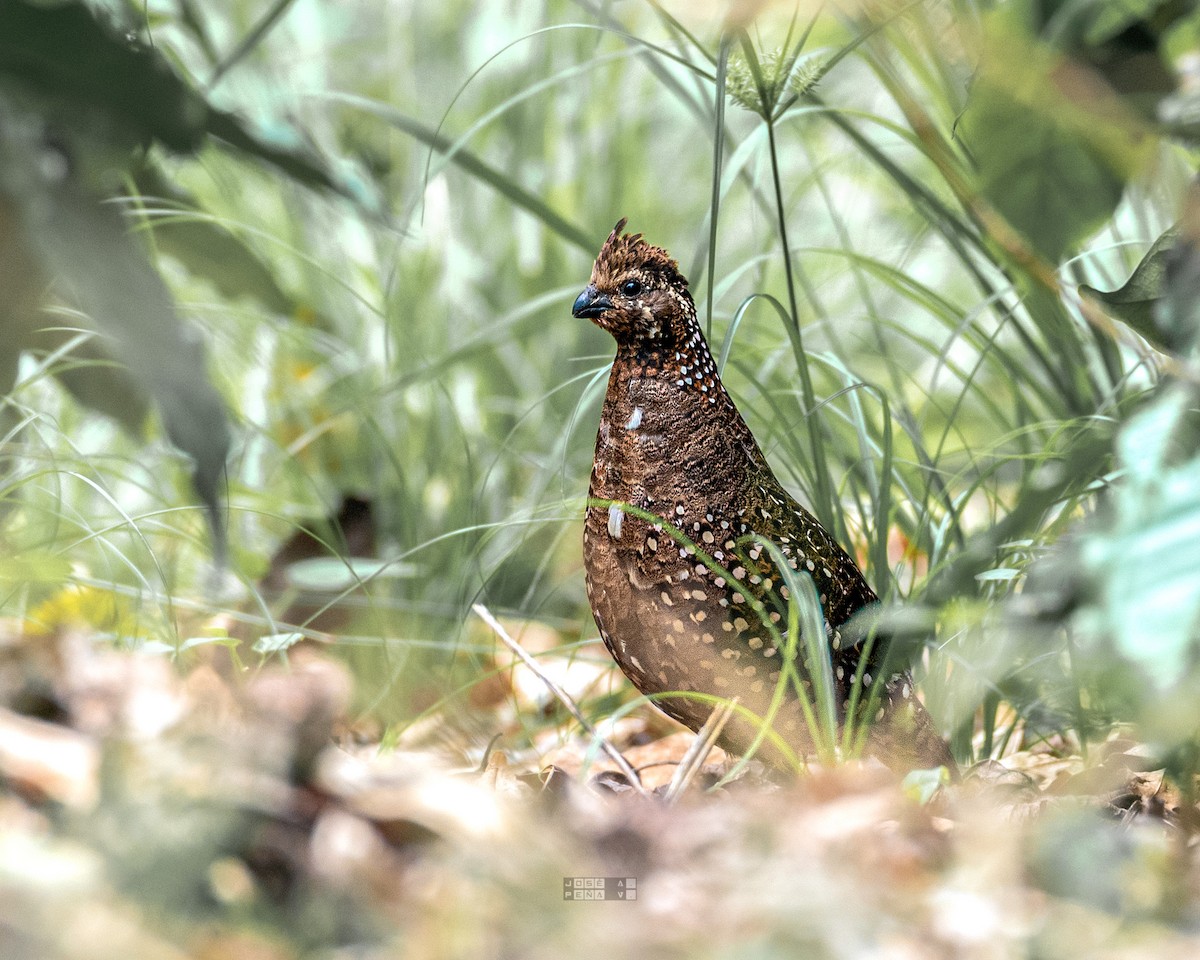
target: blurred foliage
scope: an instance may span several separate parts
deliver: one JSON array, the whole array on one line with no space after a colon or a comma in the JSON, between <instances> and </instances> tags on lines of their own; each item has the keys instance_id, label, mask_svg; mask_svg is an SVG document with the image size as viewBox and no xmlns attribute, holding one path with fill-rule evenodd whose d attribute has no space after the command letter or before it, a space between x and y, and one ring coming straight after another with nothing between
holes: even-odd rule
<instances>
[{"instance_id":1,"label":"blurred foliage","mask_svg":"<svg viewBox=\"0 0 1200 960\"><path fill-rule=\"evenodd\" d=\"M0 616L36 644L72 638L211 661L236 679L264 657L300 663L316 640L355 671L351 736L390 745L424 732L478 766L499 726L511 750L531 752L562 727L561 714L497 696L492 642L466 616L472 600L547 629L584 666L604 667L582 587L578 538L595 421L612 347L606 336L568 314L601 240L619 216L681 259L730 387L780 476L856 553L914 659L925 698L964 761L1011 755L1019 747L1103 753L1113 729L1130 729L1188 786L1200 766L1200 506L1198 205L1185 203L1200 140L1200 14L1189 0L884 0L824 5L372 0L197 3L193 0L0 1L0 292ZM293 876L305 848L290 827L221 781L217 800L188 806L121 747L112 769L110 820L80 829L130 889L157 886L177 861L266 849L253 877ZM1158 879L1168 868L1078 817L1033 835L1041 888L1098 913L1129 907L1129 888L1087 882L1103 862ZM281 890L291 912L246 915L266 928L310 915L294 935L318 944L370 935L318 882ZM225 739L271 757L247 760L312 802L308 770L332 723L320 696L321 725L294 755L234 731ZM234 876L182 874L165 879L153 902L212 910L211 891L245 886ZM219 580L176 451L190 457L196 490L229 538L228 568ZM630 704L631 690L611 672L589 687L583 710L597 721ZM1091 923L1039 932L1047 957ZM793 871L754 883L796 903ZM426 916L481 928L445 897ZM905 789L927 800L940 785L917 775Z\"/></svg>"},{"instance_id":2,"label":"blurred foliage","mask_svg":"<svg viewBox=\"0 0 1200 960\"><path fill-rule=\"evenodd\" d=\"M980 189L986 199L1053 264L1109 220L1123 194L1125 183L1149 162L1154 144L1122 101L1083 68L1067 60L1060 51L1039 42L1014 22L1014 4L1004 4L985 21L981 61L972 89L970 102L958 130L977 165ZM1022 69L1014 71L1011 64L1022 63Z\"/></svg>"},{"instance_id":3,"label":"blurred foliage","mask_svg":"<svg viewBox=\"0 0 1200 960\"><path fill-rule=\"evenodd\" d=\"M184 644L216 610L241 640L327 635L361 678L358 708L391 739L427 715L452 716L446 735L468 752L488 740L467 704L486 667L464 617L472 600L594 640L579 574L578 523L610 344L566 313L602 236L621 215L681 258L732 390L783 479L850 545L913 639L927 700L963 758L996 753L1013 737L1087 739L1149 711L1156 670L1170 667L1171 685L1195 682L1189 529L1196 490L1187 450L1195 405L1193 282L1180 278L1179 209L1197 160L1186 120L1200 47L1196 10L1183 2L871 2L822 10L763 3L752 30L737 16L659 4L354 3L12 2L0 7L0 269L5 409L0 536L29 575L6 574L5 614L24 620L81 587L122 597L119 642ZM192 458L201 497L228 510L229 582L214 593L199 528L166 445L138 443L152 401L168 440ZM371 504L371 549L353 553L334 522L341 503ZM326 552L290 574L267 557L302 532ZM140 436L136 440L80 409L57 385ZM1047 590L1026 590L1026 572L1046 556L1047 581ZM1150 680L1120 669L1140 656ZM587 709L612 709L609 687ZM1109 696L1122 675L1135 695Z\"/></svg>"},{"instance_id":4,"label":"blurred foliage","mask_svg":"<svg viewBox=\"0 0 1200 960\"><path fill-rule=\"evenodd\" d=\"M1086 284L1080 286L1080 293L1100 300L1108 311L1156 347L1178 350L1183 345L1169 342L1170 332L1157 327L1156 318L1157 308L1163 296L1167 262L1174 254L1178 240L1178 231L1174 227L1164 233L1156 240L1125 283L1118 289L1111 291L1100 291Z\"/></svg>"},{"instance_id":5,"label":"blurred foliage","mask_svg":"<svg viewBox=\"0 0 1200 960\"><path fill-rule=\"evenodd\" d=\"M155 399L168 437L192 460L194 489L208 509L218 559L225 555L225 529L219 504L229 441L223 405L207 381L199 341L177 318L167 288L128 239L120 216L99 204L139 162L140 149L154 142L174 152L194 152L210 136L245 156L270 162L298 181L351 194L357 192L284 129L262 136L231 113L213 108L156 51L131 32L124 33L84 2L51 3L12 0L0 7L0 207L4 275L13 275L16 294L0 318L7 354L0 367L15 373L15 356L25 349L46 347L39 298L48 277L100 332L108 337L123 368L113 371L107 344L98 350L84 334L77 343L51 342L94 366L57 373L77 399L137 430L145 416L145 396Z\"/></svg>"},{"instance_id":6,"label":"blurred foliage","mask_svg":"<svg viewBox=\"0 0 1200 960\"><path fill-rule=\"evenodd\" d=\"M1192 185L1173 244L1163 251L1158 243L1148 256L1162 261L1154 267L1153 325L1186 362L1180 379L1168 382L1122 426L1116 444L1118 479L1097 516L1078 526L1064 548L1038 566L1024 600L1057 595L1050 608L1057 608L1075 642L1085 691L1108 716L1138 720L1140 732L1190 783L1200 723L1193 690L1200 671L1200 385L1194 349L1200 336L1200 181ZM1144 260L1129 283L1145 279L1148 269Z\"/></svg>"}]
</instances>

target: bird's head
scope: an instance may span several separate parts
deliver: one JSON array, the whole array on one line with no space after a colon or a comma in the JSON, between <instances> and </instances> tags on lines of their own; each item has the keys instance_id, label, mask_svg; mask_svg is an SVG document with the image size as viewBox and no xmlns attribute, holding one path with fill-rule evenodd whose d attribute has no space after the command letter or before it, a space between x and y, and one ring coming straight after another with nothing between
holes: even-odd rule
<instances>
[{"instance_id":1,"label":"bird's head","mask_svg":"<svg viewBox=\"0 0 1200 960\"><path fill-rule=\"evenodd\" d=\"M662 248L647 243L640 234L620 234L627 221L621 219L602 247L594 264L589 284L577 298L572 311L575 317L590 319L613 336L620 345L642 346L667 345L688 337L695 322L695 306L689 293L686 279L679 272L677 262Z\"/></svg>"}]
</instances>

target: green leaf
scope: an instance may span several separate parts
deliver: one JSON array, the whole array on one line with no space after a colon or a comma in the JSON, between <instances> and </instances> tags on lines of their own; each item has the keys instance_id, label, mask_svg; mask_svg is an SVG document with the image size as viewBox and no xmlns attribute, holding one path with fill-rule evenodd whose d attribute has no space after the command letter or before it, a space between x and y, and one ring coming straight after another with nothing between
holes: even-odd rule
<instances>
[{"instance_id":1,"label":"green leaf","mask_svg":"<svg viewBox=\"0 0 1200 960\"><path fill-rule=\"evenodd\" d=\"M39 117L6 109L0 100L0 191L16 210L28 248L43 269L112 342L115 351L140 386L157 403L169 439L193 460L192 479L197 495L208 509L218 558L223 558L224 538L220 517L221 483L230 440L224 404L207 379L202 345L197 333L180 320L166 286L126 230L120 214L85 191L72 176L70 155L59 145L49 146Z\"/></svg>"},{"instance_id":2,"label":"green leaf","mask_svg":"<svg viewBox=\"0 0 1200 960\"><path fill-rule=\"evenodd\" d=\"M92 134L123 147L155 140L176 153L192 153L214 137L243 155L269 163L301 183L337 192L376 212L380 204L362 180L332 168L292 127L280 124L268 129L255 127L234 114L211 105L201 93L192 87L156 49L124 34L97 16L88 3L77 0L49 4L30 0L3 0L0 4L0 78L15 82L24 93L36 95L49 112L59 112L68 127L87 126Z\"/></svg>"},{"instance_id":3,"label":"green leaf","mask_svg":"<svg viewBox=\"0 0 1200 960\"><path fill-rule=\"evenodd\" d=\"M20 354L27 350L47 360L50 372L80 403L117 420L131 433L142 430L149 408L149 400L126 369L115 362L112 354L96 336L89 336L89 329L47 325L56 322L43 311L47 282L41 266L24 237L17 208L0 194L0 289L5 293L0 299L0 393L8 393L15 383ZM11 408L5 408L2 419L12 421Z\"/></svg>"},{"instance_id":4,"label":"green leaf","mask_svg":"<svg viewBox=\"0 0 1200 960\"><path fill-rule=\"evenodd\" d=\"M928 804L943 786L947 786L950 782L950 773L944 766L931 769L917 770L910 771L904 778L901 785L901 789L910 800L922 806Z\"/></svg>"},{"instance_id":5,"label":"green leaf","mask_svg":"<svg viewBox=\"0 0 1200 960\"><path fill-rule=\"evenodd\" d=\"M1054 53L999 15L988 19L980 70L959 133L976 161L980 193L1049 261L1055 264L1110 217L1121 197L1126 180L1144 161L1150 141L1112 92L1090 72Z\"/></svg>"},{"instance_id":6,"label":"green leaf","mask_svg":"<svg viewBox=\"0 0 1200 960\"><path fill-rule=\"evenodd\" d=\"M178 209L177 215L156 210L150 221L158 251L178 259L192 274L209 280L226 298L250 297L272 312L286 316L292 315L297 309L297 302L281 289L269 267L253 248L219 222L199 211L195 199L167 179L156 166L148 164L138 171L135 179L138 191L147 202L161 207L164 203Z\"/></svg>"},{"instance_id":7,"label":"green leaf","mask_svg":"<svg viewBox=\"0 0 1200 960\"><path fill-rule=\"evenodd\" d=\"M1159 237L1136 267L1125 284L1116 290L1105 292L1085 284L1080 285L1079 293L1102 302L1107 312L1119 319L1155 346L1164 347L1164 340L1155 319L1155 309L1164 292L1169 255L1178 240L1179 232L1177 228L1171 228Z\"/></svg>"},{"instance_id":8,"label":"green leaf","mask_svg":"<svg viewBox=\"0 0 1200 960\"><path fill-rule=\"evenodd\" d=\"M299 589L313 591L339 591L350 590L365 582L376 580L396 580L410 578L418 574L418 567L414 564L354 557L317 557L296 562L287 567L287 579L289 586Z\"/></svg>"},{"instance_id":9,"label":"green leaf","mask_svg":"<svg viewBox=\"0 0 1200 960\"><path fill-rule=\"evenodd\" d=\"M61 352L61 359L49 369L55 379L81 404L115 420L134 436L140 436L150 410L150 400L138 381L124 365L116 361L104 340L96 335L81 335L79 330L60 328L44 328L35 331L18 346L44 354Z\"/></svg>"},{"instance_id":10,"label":"green leaf","mask_svg":"<svg viewBox=\"0 0 1200 960\"><path fill-rule=\"evenodd\" d=\"M1198 441L1191 389L1179 386L1133 418L1122 431L1119 441L1120 462L1126 469L1125 481L1117 489L1110 521L1087 538L1080 553L1084 570L1095 582L1105 629L1111 633L1117 652L1140 669L1161 692L1183 681L1196 660L1200 609L1200 471L1196 459L1174 462L1181 443L1194 451Z\"/></svg>"},{"instance_id":11,"label":"green leaf","mask_svg":"<svg viewBox=\"0 0 1200 960\"><path fill-rule=\"evenodd\" d=\"M1137 23L1145 20L1156 10L1167 4L1171 0L1107 0L1103 3L1095 3L1089 8L1090 16L1085 19L1084 41L1090 45L1098 45L1107 42Z\"/></svg>"},{"instance_id":12,"label":"green leaf","mask_svg":"<svg viewBox=\"0 0 1200 960\"><path fill-rule=\"evenodd\" d=\"M264 654L281 652L286 650L305 639L304 634L297 632L288 632L261 636L253 645L254 652Z\"/></svg>"},{"instance_id":13,"label":"green leaf","mask_svg":"<svg viewBox=\"0 0 1200 960\"><path fill-rule=\"evenodd\" d=\"M26 0L5 0L0 5L0 74L19 80L30 89L67 103L98 111L136 143L154 138L176 152L193 152L203 140L208 107L203 98L178 78L162 55L150 47L125 39L113 28L99 21L85 2L45 4Z\"/></svg>"},{"instance_id":14,"label":"green leaf","mask_svg":"<svg viewBox=\"0 0 1200 960\"><path fill-rule=\"evenodd\" d=\"M1196 9L1188 16L1175 20L1163 35L1162 44L1163 53L1168 61L1179 63L1187 54L1200 52L1200 9ZM1180 86L1189 88L1194 98L1197 94L1194 82L1185 82ZM1193 76L1196 71L1193 66L1188 72ZM1180 63L1179 69L1183 71L1185 67Z\"/></svg>"},{"instance_id":15,"label":"green leaf","mask_svg":"<svg viewBox=\"0 0 1200 960\"><path fill-rule=\"evenodd\" d=\"M1154 315L1154 320L1166 344L1182 354L1194 348L1200 338L1200 181L1194 181L1185 199L1179 242L1167 253L1162 297Z\"/></svg>"},{"instance_id":16,"label":"green leaf","mask_svg":"<svg viewBox=\"0 0 1200 960\"><path fill-rule=\"evenodd\" d=\"M16 383L21 349L20 345L32 323L32 318L39 313L45 282L36 260L23 241L15 207L0 195L0 290L3 294L0 298L0 394L8 394ZM16 409L11 404L0 404L0 436L9 431L18 420Z\"/></svg>"}]
</instances>

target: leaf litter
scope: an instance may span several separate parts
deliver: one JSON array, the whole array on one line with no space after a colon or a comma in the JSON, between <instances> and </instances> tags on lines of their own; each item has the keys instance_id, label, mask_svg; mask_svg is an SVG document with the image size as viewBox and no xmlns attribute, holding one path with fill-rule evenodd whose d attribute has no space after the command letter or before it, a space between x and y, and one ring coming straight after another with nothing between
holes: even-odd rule
<instances>
[{"instance_id":1,"label":"leaf litter","mask_svg":"<svg viewBox=\"0 0 1200 960\"><path fill-rule=\"evenodd\" d=\"M1200 956L1200 918L1194 809L1130 739L1113 738L1081 758L1066 743L1043 742L973 766L960 782L923 789L871 762L848 763L786 780L753 763L726 783L735 759L713 747L681 786L676 770L696 738L645 707L598 728L640 780L637 786L573 724L522 740L521 713L546 709L507 650L496 652L508 693L475 705L499 735L485 748L453 749L451 737L401 737L393 749L355 735L354 680L331 646L305 643L247 670L223 646L199 647L176 659L120 649L77 630L28 636L8 621L0 638L0 956L16 958L229 958L622 957L1007 958L1012 957L1179 958ZM590 877L629 882L620 901L565 900L565 887ZM595 670L571 657L538 655L565 687L593 688ZM431 722L451 729L459 704Z\"/></svg>"}]
</instances>

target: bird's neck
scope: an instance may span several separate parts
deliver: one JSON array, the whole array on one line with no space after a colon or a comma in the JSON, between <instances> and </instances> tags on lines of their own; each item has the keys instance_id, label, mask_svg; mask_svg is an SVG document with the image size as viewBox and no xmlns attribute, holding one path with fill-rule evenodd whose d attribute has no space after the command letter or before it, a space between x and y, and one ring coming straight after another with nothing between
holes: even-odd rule
<instances>
[{"instance_id":1,"label":"bird's neck","mask_svg":"<svg viewBox=\"0 0 1200 960\"><path fill-rule=\"evenodd\" d=\"M770 470L749 429L723 385L698 324L682 328L685 336L619 344L600 418L590 493L594 498L629 502L653 513L675 509L679 503L701 502L714 506L743 497L747 488L767 481Z\"/></svg>"},{"instance_id":2,"label":"bird's neck","mask_svg":"<svg viewBox=\"0 0 1200 960\"><path fill-rule=\"evenodd\" d=\"M691 315L666 324L662 332L655 337L619 342L614 366L629 375L647 378L661 378L698 395L703 398L717 396L724 393L715 362L695 316Z\"/></svg>"}]
</instances>

